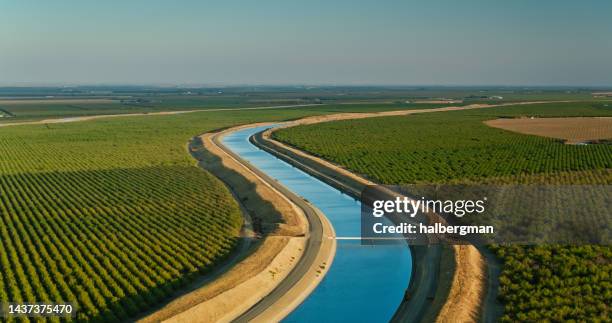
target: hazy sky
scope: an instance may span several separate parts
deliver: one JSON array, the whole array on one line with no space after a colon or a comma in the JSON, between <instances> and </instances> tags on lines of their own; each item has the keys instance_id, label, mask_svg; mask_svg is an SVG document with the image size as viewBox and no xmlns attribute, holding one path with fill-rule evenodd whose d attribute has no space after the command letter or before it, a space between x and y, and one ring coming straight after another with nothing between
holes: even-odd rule
<instances>
[{"instance_id":1,"label":"hazy sky","mask_svg":"<svg viewBox=\"0 0 612 323\"><path fill-rule=\"evenodd\" d=\"M612 85L612 1L608 0L446 0L415 1L303 0L198 1L110 0L101 1L77 0L2 0L0 4L0 84L43 83L132 84L337 84L550 85Z\"/></svg>"}]
</instances>

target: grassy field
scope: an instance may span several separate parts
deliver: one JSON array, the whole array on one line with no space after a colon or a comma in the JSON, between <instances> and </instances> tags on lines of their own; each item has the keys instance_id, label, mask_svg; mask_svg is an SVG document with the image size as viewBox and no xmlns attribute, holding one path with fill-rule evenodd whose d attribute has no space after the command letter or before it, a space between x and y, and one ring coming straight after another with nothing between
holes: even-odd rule
<instances>
[{"instance_id":1,"label":"grassy field","mask_svg":"<svg viewBox=\"0 0 612 323\"><path fill-rule=\"evenodd\" d=\"M612 110L606 103L596 102L583 103L544 104L462 111L344 121L300 126L275 132L276 138L329 160L381 183L391 184L406 183L456 183L460 182L506 184L516 183L531 184L612 184L612 145L571 146L563 144L560 140L519 134L486 126L482 121L499 118L526 117L611 116ZM492 248L504 263L500 281L500 297L505 306L503 322L530 321L608 321L611 300L612 248L605 246L497 246Z\"/></svg>"},{"instance_id":2,"label":"grassy field","mask_svg":"<svg viewBox=\"0 0 612 323\"><path fill-rule=\"evenodd\" d=\"M257 121L293 118L322 112L295 109L223 113L198 113L186 115L133 117L66 124L9 127L0 129L0 272L0 301L76 301L80 309L77 318L85 320L117 321L132 317L165 299L171 292L183 286L198 275L205 273L233 250L242 221L238 206L225 186L210 174L196 167L186 149L187 141L196 134L218 128Z\"/></svg>"}]
</instances>

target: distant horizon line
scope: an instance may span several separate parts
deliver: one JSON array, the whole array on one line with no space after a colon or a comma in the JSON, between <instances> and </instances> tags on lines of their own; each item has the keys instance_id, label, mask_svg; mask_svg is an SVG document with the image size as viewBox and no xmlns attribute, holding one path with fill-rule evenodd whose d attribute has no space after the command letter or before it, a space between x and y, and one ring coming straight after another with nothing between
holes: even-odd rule
<instances>
[{"instance_id":1,"label":"distant horizon line","mask_svg":"<svg viewBox=\"0 0 612 323\"><path fill-rule=\"evenodd\" d=\"M186 89L205 88L229 88L252 87L271 87L322 88L345 87L352 87L357 88L361 87L398 88L418 88L422 87L433 88L586 88L590 89L595 88L601 88L612 89L612 84L603 85L599 84L590 85L572 84L557 85L551 84L405 84L363 83L339 83L335 84L331 83L256 83L252 84L248 83L119 83L89 83L85 82L81 83L62 83L28 82L6 83L0 82L0 88L69 88L90 87L94 88L99 87L143 87L166 88L182 88Z\"/></svg>"}]
</instances>

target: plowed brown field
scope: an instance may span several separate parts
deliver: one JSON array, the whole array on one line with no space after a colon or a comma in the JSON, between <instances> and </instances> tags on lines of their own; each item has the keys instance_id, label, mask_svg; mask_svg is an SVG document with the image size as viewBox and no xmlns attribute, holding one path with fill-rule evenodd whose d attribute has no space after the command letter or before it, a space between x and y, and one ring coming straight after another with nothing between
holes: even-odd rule
<instances>
[{"instance_id":1,"label":"plowed brown field","mask_svg":"<svg viewBox=\"0 0 612 323\"><path fill-rule=\"evenodd\" d=\"M494 127L520 133L563 139L569 144L589 141L607 139L612 139L612 118L608 117L580 117L576 118L535 118L499 119L486 121L485 124Z\"/></svg>"}]
</instances>

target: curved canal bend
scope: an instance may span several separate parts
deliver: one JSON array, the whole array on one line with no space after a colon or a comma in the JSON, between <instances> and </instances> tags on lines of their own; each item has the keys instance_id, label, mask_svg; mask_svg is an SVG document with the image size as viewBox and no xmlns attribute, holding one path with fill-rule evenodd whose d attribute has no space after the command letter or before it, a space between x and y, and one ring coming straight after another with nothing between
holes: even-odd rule
<instances>
[{"instance_id":1,"label":"curved canal bend","mask_svg":"<svg viewBox=\"0 0 612 323\"><path fill-rule=\"evenodd\" d=\"M335 258L324 279L306 300L287 317L283 322L304 322L339 321L362 322L389 322L402 300L405 291L409 284L412 265L411 252L404 242L392 245L363 246L359 240L338 240ZM271 127L264 126L243 129L228 134L222 138L223 145L300 196L306 199L323 212L332 224L338 237L360 237L360 218L361 204L336 189L249 143L249 136Z\"/></svg>"}]
</instances>

